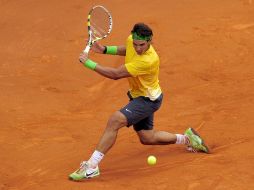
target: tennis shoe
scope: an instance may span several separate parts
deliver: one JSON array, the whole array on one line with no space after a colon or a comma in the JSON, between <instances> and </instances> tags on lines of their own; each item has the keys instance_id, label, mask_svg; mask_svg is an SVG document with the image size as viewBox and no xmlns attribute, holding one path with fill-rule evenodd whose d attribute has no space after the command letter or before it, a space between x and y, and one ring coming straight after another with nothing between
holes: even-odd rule
<instances>
[{"instance_id":1,"label":"tennis shoe","mask_svg":"<svg viewBox=\"0 0 254 190\"><path fill-rule=\"evenodd\" d=\"M210 153L210 151L208 147L204 142L204 141L196 131L192 128L188 128L185 132L184 134L188 137L189 141L189 145L187 146L187 150L193 152L201 152Z\"/></svg>"},{"instance_id":2,"label":"tennis shoe","mask_svg":"<svg viewBox=\"0 0 254 190\"><path fill-rule=\"evenodd\" d=\"M98 166L95 168L94 169L90 167L89 166L87 161L83 161L82 163L81 161L80 168L71 174L69 176L70 179L76 181L80 181L78 180L93 178L100 175L99 167Z\"/></svg>"}]
</instances>

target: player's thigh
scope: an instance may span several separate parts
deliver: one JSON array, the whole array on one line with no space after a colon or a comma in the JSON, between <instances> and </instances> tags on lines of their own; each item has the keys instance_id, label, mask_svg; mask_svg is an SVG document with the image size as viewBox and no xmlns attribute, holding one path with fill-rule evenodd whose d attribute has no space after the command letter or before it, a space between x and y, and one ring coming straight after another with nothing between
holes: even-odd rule
<instances>
[{"instance_id":1,"label":"player's thigh","mask_svg":"<svg viewBox=\"0 0 254 190\"><path fill-rule=\"evenodd\" d=\"M124 107L120 109L120 112L126 116L128 125L126 126L130 127L129 126L137 124L137 123L153 114L156 110L154 109L153 104L152 102L147 100L142 97L139 97L132 100Z\"/></svg>"},{"instance_id":2,"label":"player's thigh","mask_svg":"<svg viewBox=\"0 0 254 190\"><path fill-rule=\"evenodd\" d=\"M153 113L151 114L147 117L141 120L137 123L133 125L133 127L135 131L146 130L152 130L154 126L154 115Z\"/></svg>"}]
</instances>

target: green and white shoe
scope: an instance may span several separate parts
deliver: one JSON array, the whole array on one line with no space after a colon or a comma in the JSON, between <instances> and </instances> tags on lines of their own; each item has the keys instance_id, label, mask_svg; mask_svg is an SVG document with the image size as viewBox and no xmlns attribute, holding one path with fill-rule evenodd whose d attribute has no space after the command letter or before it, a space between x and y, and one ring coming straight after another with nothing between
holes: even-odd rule
<instances>
[{"instance_id":1,"label":"green and white shoe","mask_svg":"<svg viewBox=\"0 0 254 190\"><path fill-rule=\"evenodd\" d=\"M80 165L80 168L71 174L69 176L70 179L76 181L80 181L78 180L93 178L100 175L99 167L98 166L94 169L89 168L88 163L87 161L83 161Z\"/></svg>"},{"instance_id":2,"label":"green and white shoe","mask_svg":"<svg viewBox=\"0 0 254 190\"><path fill-rule=\"evenodd\" d=\"M185 132L184 134L187 136L190 142L190 145L193 150L194 148L194 151L192 152L199 151L207 153L210 153L210 151L208 147L204 142L204 141L196 131L192 128L188 128Z\"/></svg>"}]
</instances>

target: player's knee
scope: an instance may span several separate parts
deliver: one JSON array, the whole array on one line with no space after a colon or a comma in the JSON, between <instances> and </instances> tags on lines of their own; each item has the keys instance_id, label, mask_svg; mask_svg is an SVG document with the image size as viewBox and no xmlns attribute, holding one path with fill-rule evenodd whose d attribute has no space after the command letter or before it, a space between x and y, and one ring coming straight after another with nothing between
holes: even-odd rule
<instances>
[{"instance_id":1,"label":"player's knee","mask_svg":"<svg viewBox=\"0 0 254 190\"><path fill-rule=\"evenodd\" d=\"M156 139L155 138L155 134L153 130L147 130L149 131L143 130L142 130L138 132L139 139L141 143L141 144L146 145L150 145L154 144Z\"/></svg>"},{"instance_id":2,"label":"player's knee","mask_svg":"<svg viewBox=\"0 0 254 190\"><path fill-rule=\"evenodd\" d=\"M147 138L140 138L140 140L141 144L145 145L149 145L153 144L152 140Z\"/></svg>"},{"instance_id":3,"label":"player's knee","mask_svg":"<svg viewBox=\"0 0 254 190\"><path fill-rule=\"evenodd\" d=\"M120 112L118 111L116 112L109 118L107 127L111 129L116 130L127 125L127 121L126 117Z\"/></svg>"}]
</instances>

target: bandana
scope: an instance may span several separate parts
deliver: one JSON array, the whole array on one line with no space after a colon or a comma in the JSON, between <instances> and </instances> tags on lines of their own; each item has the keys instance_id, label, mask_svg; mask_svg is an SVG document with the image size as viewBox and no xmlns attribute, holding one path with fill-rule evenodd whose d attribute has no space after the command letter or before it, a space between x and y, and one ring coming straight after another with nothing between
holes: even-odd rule
<instances>
[{"instance_id":1,"label":"bandana","mask_svg":"<svg viewBox=\"0 0 254 190\"><path fill-rule=\"evenodd\" d=\"M150 41L151 40L151 36L141 36L136 33L137 32L132 32L132 39L135 40L143 40Z\"/></svg>"}]
</instances>

